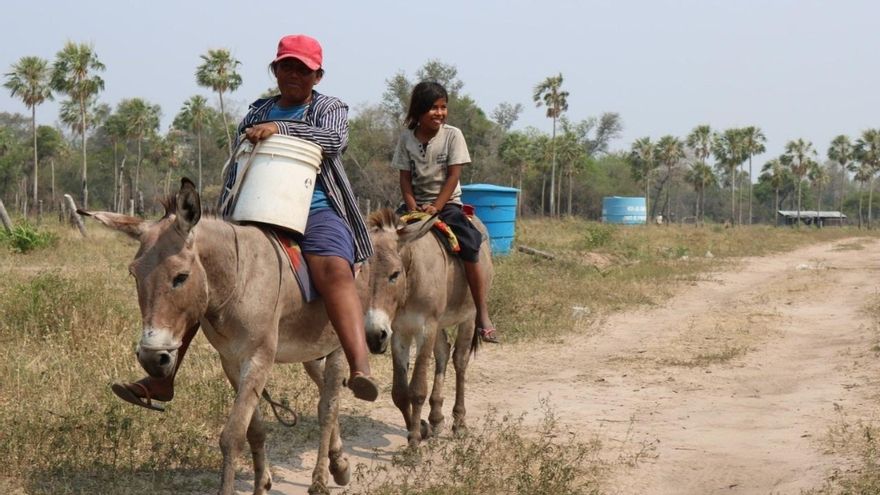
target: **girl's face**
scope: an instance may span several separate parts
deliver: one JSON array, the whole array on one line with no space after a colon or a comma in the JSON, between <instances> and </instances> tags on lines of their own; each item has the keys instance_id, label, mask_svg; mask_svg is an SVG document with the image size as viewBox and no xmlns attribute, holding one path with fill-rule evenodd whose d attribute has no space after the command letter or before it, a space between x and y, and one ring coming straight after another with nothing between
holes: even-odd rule
<instances>
[{"instance_id":1,"label":"girl's face","mask_svg":"<svg viewBox=\"0 0 880 495\"><path fill-rule=\"evenodd\" d=\"M442 125L446 122L448 112L447 105L447 100L444 98L438 98L433 104L431 108L420 117L418 123L421 128L435 132L439 130Z\"/></svg>"}]
</instances>

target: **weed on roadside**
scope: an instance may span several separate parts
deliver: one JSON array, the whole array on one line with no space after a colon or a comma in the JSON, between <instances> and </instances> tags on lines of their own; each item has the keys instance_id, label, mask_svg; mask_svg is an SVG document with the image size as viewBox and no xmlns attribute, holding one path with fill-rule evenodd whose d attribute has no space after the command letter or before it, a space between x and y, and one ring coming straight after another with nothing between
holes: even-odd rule
<instances>
[{"instance_id":1,"label":"weed on roadside","mask_svg":"<svg viewBox=\"0 0 880 495\"><path fill-rule=\"evenodd\" d=\"M609 466L598 458L601 447L598 440L582 441L571 432L564 431L547 402L543 400L542 409L543 418L537 426L526 426L525 416L498 415L497 411L489 411L479 426L455 437L434 439L423 442L418 450L405 449L393 457L391 467L358 465L354 471L355 487L344 492L349 495L373 494L378 495L446 495L459 494L552 495L599 494L598 482Z\"/></svg>"}]
</instances>

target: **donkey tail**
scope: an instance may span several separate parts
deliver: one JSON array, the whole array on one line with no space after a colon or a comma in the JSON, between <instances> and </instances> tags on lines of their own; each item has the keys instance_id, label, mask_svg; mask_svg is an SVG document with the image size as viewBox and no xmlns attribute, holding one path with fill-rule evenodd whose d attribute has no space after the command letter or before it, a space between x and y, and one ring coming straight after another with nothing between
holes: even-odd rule
<instances>
[{"instance_id":1,"label":"donkey tail","mask_svg":"<svg viewBox=\"0 0 880 495\"><path fill-rule=\"evenodd\" d=\"M482 338L476 326L475 325L471 342L470 351L471 357L475 357L482 343Z\"/></svg>"}]
</instances>

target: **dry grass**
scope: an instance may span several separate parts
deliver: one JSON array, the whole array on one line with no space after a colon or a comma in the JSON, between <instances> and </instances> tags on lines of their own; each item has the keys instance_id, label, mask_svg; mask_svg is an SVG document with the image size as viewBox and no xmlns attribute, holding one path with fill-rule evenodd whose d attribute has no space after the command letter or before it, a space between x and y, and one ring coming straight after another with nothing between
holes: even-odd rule
<instances>
[{"instance_id":1,"label":"dry grass","mask_svg":"<svg viewBox=\"0 0 880 495\"><path fill-rule=\"evenodd\" d=\"M480 427L456 438L433 440L426 443L418 450L405 450L393 457L390 470L386 465L369 467L362 464L355 469L355 484L344 493L355 495L443 495L474 494L539 495L600 494L598 486L609 465L599 457L601 446L598 440L582 441L575 435L564 431L548 403L544 401L542 405L542 422L536 427L525 426L523 417L498 416L496 411L489 411Z\"/></svg>"},{"instance_id":2,"label":"dry grass","mask_svg":"<svg viewBox=\"0 0 880 495\"><path fill-rule=\"evenodd\" d=\"M848 460L848 468L835 467L822 487L809 491L804 495L867 495L880 494L880 425L880 415L871 420L853 420L847 417L846 412L835 404L839 417L837 424L828 433L824 440L827 450L838 454ZM874 324L874 340L869 349L876 358L880 357L880 297L875 297L874 301L865 311L872 316Z\"/></svg>"},{"instance_id":3,"label":"dry grass","mask_svg":"<svg viewBox=\"0 0 880 495\"><path fill-rule=\"evenodd\" d=\"M233 396L214 352L200 334L192 344L176 394L186 399L170 403L166 415L140 409L117 400L108 389L111 382L143 376L132 354L140 329L136 295L126 270L137 246L133 241L89 223L90 239L81 239L76 231L55 224L41 227L58 237L57 248L18 253L0 247L0 457L0 490L4 493L57 494L95 493L118 494L202 493L217 490L219 458L218 436ZM497 259L496 282L491 295L492 314L505 339L555 339L570 331L586 329L603 314L664 299L677 285L698 279L733 256L763 254L809 243L855 235L854 231L834 229L796 231L761 227L734 229L679 227L624 228L574 220L542 221L528 219L519 223L518 242L558 254L557 260L545 260L519 253ZM583 485L598 465L587 446L556 442L549 433L526 434L515 418L489 419L477 431L497 428L512 434L491 437L471 436L507 451L514 460L538 456L554 472L528 471L529 479L510 479L511 473L501 472L489 482L519 483L524 487L554 487L537 493L588 493L595 485ZM269 386L276 397L288 397L297 411L315 411L316 396L300 366L275 367ZM287 430L270 423L270 458L287 458L290 447L316 441L315 418L305 413L301 427ZM435 458L462 468L479 444L466 440L438 444ZM393 483L384 485L383 493L459 493L444 485L436 488ZM371 426L361 417L343 416L343 434ZM398 466L399 472L415 474L426 466ZM551 467L550 458L566 459L563 465ZM378 374L389 374L388 366L378 365Z\"/></svg>"}]
</instances>

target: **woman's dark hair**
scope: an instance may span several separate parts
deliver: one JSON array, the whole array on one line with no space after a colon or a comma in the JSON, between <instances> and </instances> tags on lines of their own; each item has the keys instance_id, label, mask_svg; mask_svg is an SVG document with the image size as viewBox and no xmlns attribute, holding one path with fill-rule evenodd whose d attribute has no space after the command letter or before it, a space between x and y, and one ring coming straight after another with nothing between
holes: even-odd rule
<instances>
[{"instance_id":1,"label":"woman's dark hair","mask_svg":"<svg viewBox=\"0 0 880 495\"><path fill-rule=\"evenodd\" d=\"M434 103L441 98L448 100L448 94L445 88L439 83L428 81L422 81L413 88L408 111L404 123L408 129L415 129L421 116L431 109Z\"/></svg>"}]
</instances>

